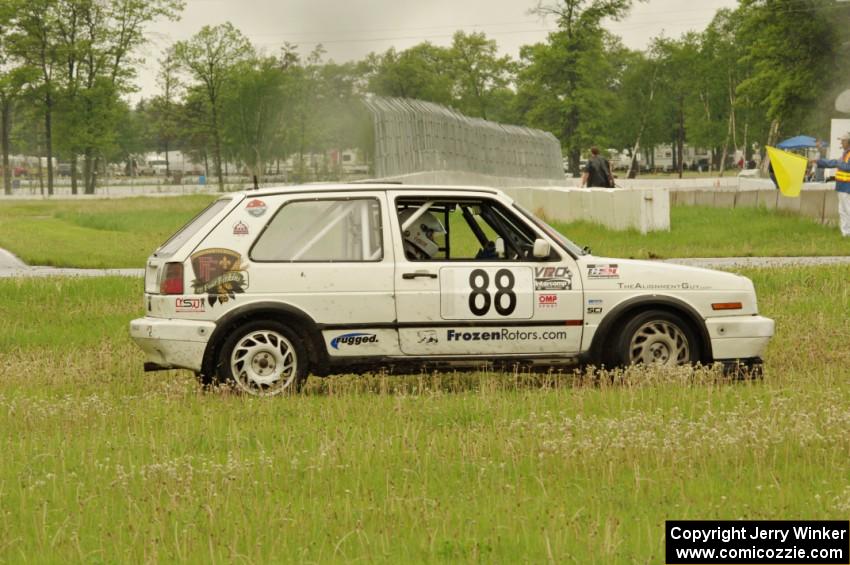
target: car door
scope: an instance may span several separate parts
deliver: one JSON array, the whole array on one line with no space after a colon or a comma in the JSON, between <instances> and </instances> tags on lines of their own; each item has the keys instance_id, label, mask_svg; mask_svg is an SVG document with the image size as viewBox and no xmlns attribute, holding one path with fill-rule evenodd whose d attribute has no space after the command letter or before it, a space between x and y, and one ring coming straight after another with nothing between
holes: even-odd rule
<instances>
[{"instance_id":1,"label":"car door","mask_svg":"<svg viewBox=\"0 0 850 565\"><path fill-rule=\"evenodd\" d=\"M583 318L582 284L573 258L512 208L510 201L494 193L430 191L414 196L408 191L390 192L390 212L396 257L395 290L400 347L404 354L418 356L467 356L574 355L580 350ZM422 257L411 252L416 237L433 230L425 229L435 218L441 221L446 232L438 245L441 250L432 257ZM546 259L535 259L530 252L536 238L550 243L552 251ZM500 243L507 250L498 255L489 243Z\"/></svg>"}]
</instances>

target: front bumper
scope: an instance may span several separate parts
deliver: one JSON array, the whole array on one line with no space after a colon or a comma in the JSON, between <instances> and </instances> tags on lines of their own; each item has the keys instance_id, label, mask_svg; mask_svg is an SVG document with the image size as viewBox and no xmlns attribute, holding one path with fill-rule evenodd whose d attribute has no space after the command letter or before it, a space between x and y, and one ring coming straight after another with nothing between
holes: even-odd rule
<instances>
[{"instance_id":1,"label":"front bumper","mask_svg":"<svg viewBox=\"0 0 850 565\"><path fill-rule=\"evenodd\" d=\"M713 356L715 361L758 358L762 357L770 339L774 334L775 325L774 320L760 316L730 316L706 319L706 326L711 341Z\"/></svg>"},{"instance_id":2,"label":"front bumper","mask_svg":"<svg viewBox=\"0 0 850 565\"><path fill-rule=\"evenodd\" d=\"M207 343L215 327L214 322L178 320L146 317L130 321L130 334L132 338L146 354L146 368L183 368L195 371L200 371Z\"/></svg>"}]
</instances>

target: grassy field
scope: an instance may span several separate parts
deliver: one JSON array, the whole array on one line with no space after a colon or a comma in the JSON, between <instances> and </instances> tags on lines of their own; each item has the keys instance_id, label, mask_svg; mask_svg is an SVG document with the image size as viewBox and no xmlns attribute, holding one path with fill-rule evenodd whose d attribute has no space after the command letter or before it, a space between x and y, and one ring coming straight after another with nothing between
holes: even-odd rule
<instances>
[{"instance_id":1,"label":"grassy field","mask_svg":"<svg viewBox=\"0 0 850 565\"><path fill-rule=\"evenodd\" d=\"M121 199L30 201L0 202L0 246L16 254L27 264L66 267L99 268L142 268L152 251L209 203L212 197L205 195L155 198L147 197Z\"/></svg>"},{"instance_id":2,"label":"grassy field","mask_svg":"<svg viewBox=\"0 0 850 565\"><path fill-rule=\"evenodd\" d=\"M103 200L0 203L0 246L16 254L28 264L90 268L141 268L150 253L187 221L209 203L211 196L200 196ZM595 255L604 256L643 258L758 256L850 255L850 240L841 237L837 228L820 225L806 218L764 209L723 209L692 207L673 207L671 211L672 231L642 235L634 231L615 232L590 223L556 224L557 228L578 244L590 246Z\"/></svg>"},{"instance_id":3,"label":"grassy field","mask_svg":"<svg viewBox=\"0 0 850 565\"><path fill-rule=\"evenodd\" d=\"M127 320L141 313L141 280L0 280L0 319L0 354L0 562L137 562L144 561L239 562L428 561L654 563L663 561L663 520L670 518L846 519L850 511L850 372L849 267L749 270L759 293L761 312L778 321L761 382L728 383L714 373L633 371L601 385L583 375L489 373L313 378L302 396L261 400L241 397L224 390L201 393L188 372L142 373L142 356L127 338Z\"/></svg>"}]
</instances>

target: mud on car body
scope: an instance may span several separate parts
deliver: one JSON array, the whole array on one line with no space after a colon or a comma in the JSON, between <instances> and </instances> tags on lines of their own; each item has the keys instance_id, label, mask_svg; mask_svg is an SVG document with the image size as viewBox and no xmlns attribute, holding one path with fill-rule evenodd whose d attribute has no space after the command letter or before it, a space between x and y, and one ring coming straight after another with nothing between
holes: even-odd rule
<instances>
[{"instance_id":1,"label":"mud on car body","mask_svg":"<svg viewBox=\"0 0 850 565\"><path fill-rule=\"evenodd\" d=\"M554 364L585 362L610 366L632 364L743 363L757 366L774 329L773 321L758 315L755 291L749 278L700 268L592 256L498 190L487 188L341 184L298 186L230 194L214 202L154 252L147 262L145 280L145 317L130 322L130 333L146 354L146 370L185 368L196 372L204 382L231 381L250 394L274 394L298 388L309 373L324 374L365 365L412 363L476 365L496 361Z\"/></svg>"}]
</instances>

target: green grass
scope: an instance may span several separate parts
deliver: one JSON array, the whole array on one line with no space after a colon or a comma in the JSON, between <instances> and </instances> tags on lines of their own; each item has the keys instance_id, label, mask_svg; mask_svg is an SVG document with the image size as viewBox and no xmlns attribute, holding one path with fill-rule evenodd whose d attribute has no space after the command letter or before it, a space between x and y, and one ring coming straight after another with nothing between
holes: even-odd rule
<instances>
[{"instance_id":1,"label":"green grass","mask_svg":"<svg viewBox=\"0 0 850 565\"><path fill-rule=\"evenodd\" d=\"M202 195L167 198L141 198L106 200L0 203L0 248L8 249L29 264L89 268L141 268L149 255L181 226L207 205L212 197ZM652 258L692 257L850 255L850 240L841 237L837 228L818 224L808 219L782 212L751 208L733 209L690 207L672 207L671 212L672 231L643 234L632 231L612 231L591 223L556 224L557 228L578 244L590 246L597 256ZM453 237L454 252L474 256L479 247L465 228L468 242Z\"/></svg>"},{"instance_id":2,"label":"green grass","mask_svg":"<svg viewBox=\"0 0 850 565\"><path fill-rule=\"evenodd\" d=\"M17 323L0 325L0 562L279 561L484 562L662 562L665 518L846 519L850 509L850 434L849 267L749 270L759 292L761 312L777 320L777 335L768 349L764 381L728 384L713 373L634 371L603 384L572 374L436 374L310 379L305 395L262 400L241 397L224 390L201 393L188 372L142 373L142 356L127 337L127 319L142 313L140 281L131 279L0 280L0 317Z\"/></svg>"},{"instance_id":3,"label":"green grass","mask_svg":"<svg viewBox=\"0 0 850 565\"><path fill-rule=\"evenodd\" d=\"M0 246L15 254L28 264L64 267L99 268L142 268L150 253L210 202L211 196L200 195L195 196L152 198L148 197L75 201L0 202Z\"/></svg>"},{"instance_id":4,"label":"green grass","mask_svg":"<svg viewBox=\"0 0 850 565\"><path fill-rule=\"evenodd\" d=\"M759 208L743 208L731 209L679 206L673 206L671 210L671 230L667 232L651 232L644 235L634 230L614 231L586 222L566 224L554 222L554 227L581 246L589 245L595 255L612 257L645 258L762 256L811 256L850 255L850 239L842 238L839 230L790 213Z\"/></svg>"}]
</instances>

